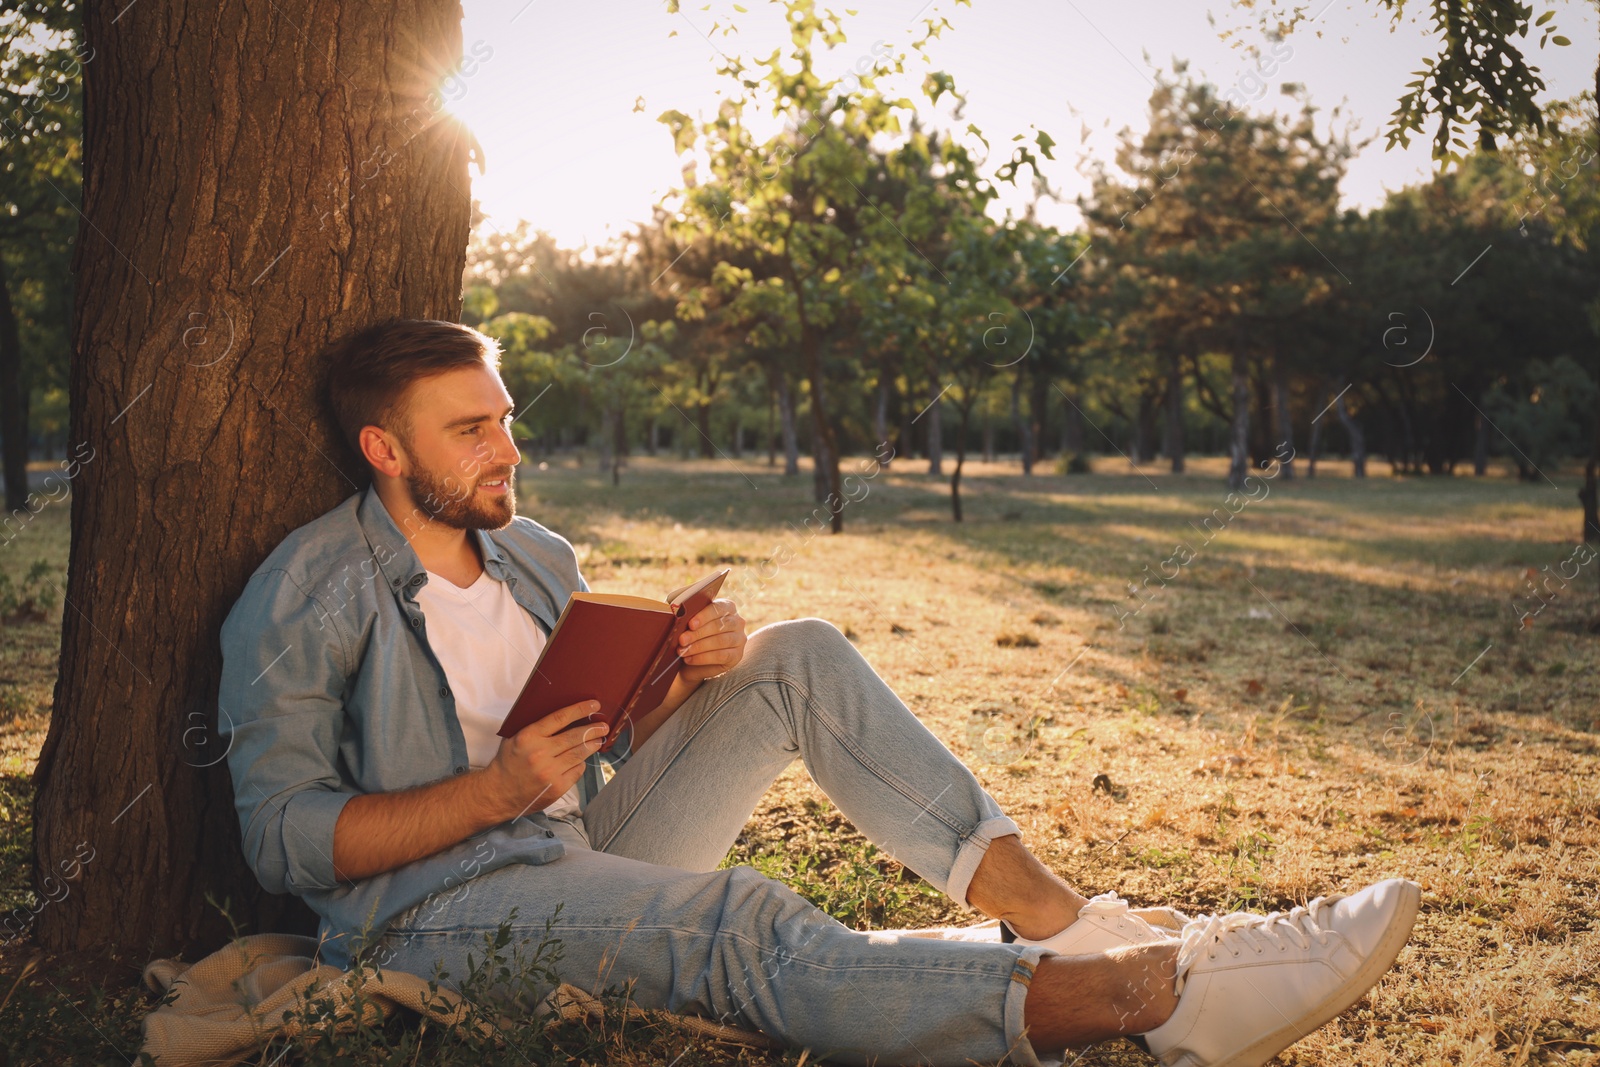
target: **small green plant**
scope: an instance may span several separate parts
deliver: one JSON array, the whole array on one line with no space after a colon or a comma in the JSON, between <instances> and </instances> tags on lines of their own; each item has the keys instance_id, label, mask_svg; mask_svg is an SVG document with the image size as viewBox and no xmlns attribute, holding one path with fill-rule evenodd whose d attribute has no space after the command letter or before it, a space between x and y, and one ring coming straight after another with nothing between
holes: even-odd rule
<instances>
[{"instance_id":1,"label":"small green plant","mask_svg":"<svg viewBox=\"0 0 1600 1067\"><path fill-rule=\"evenodd\" d=\"M1063 475L1076 475L1087 474L1091 472L1091 467L1088 459L1083 453L1075 453L1069 457L1064 455L1058 458L1056 462L1056 473Z\"/></svg>"},{"instance_id":2,"label":"small green plant","mask_svg":"<svg viewBox=\"0 0 1600 1067\"><path fill-rule=\"evenodd\" d=\"M15 584L7 573L0 572L0 622L12 623L45 622L56 603L57 587L50 579L53 567L43 559L34 562L26 573L20 585Z\"/></svg>"},{"instance_id":3,"label":"small green plant","mask_svg":"<svg viewBox=\"0 0 1600 1067\"><path fill-rule=\"evenodd\" d=\"M918 899L941 897L931 885L913 876L869 841L842 842L837 857L825 858L815 851L787 852L776 849L762 849L742 859L731 853L723 866L744 862L765 876L784 883L805 899L845 925L860 929L884 928L903 924L893 917Z\"/></svg>"},{"instance_id":4,"label":"small green plant","mask_svg":"<svg viewBox=\"0 0 1600 1067\"><path fill-rule=\"evenodd\" d=\"M1214 859L1221 871L1228 895L1224 910L1240 910L1256 907L1263 898L1264 869L1277 845L1276 840L1264 830L1250 830L1240 836L1235 840L1232 854Z\"/></svg>"}]
</instances>

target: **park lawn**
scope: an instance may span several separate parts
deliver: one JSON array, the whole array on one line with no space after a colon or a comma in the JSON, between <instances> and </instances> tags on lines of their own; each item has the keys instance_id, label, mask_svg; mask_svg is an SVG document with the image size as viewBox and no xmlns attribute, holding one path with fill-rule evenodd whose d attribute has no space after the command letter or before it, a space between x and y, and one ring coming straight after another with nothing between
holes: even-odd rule
<instances>
[{"instance_id":1,"label":"park lawn","mask_svg":"<svg viewBox=\"0 0 1600 1067\"><path fill-rule=\"evenodd\" d=\"M785 481L760 456L690 461L632 458L619 484L566 456L522 465L521 510L570 538L595 589L654 594L728 563L749 624L816 615L834 622L1017 819L1030 846L1079 888L1195 910L1282 908L1400 874L1424 885L1424 911L1397 965L1357 1007L1286 1052L1281 1062L1322 1065L1595 1063L1600 1056L1600 781L1595 730L1600 729L1600 559L1542 604L1526 593L1527 578L1573 558L1576 476L1527 484L1506 476L1353 480L1326 466L1315 480L1268 478L1229 502L1214 459L1179 477L1099 459L1094 475L1020 477L1013 465L969 463L963 484L968 521L950 522L947 484L908 460L880 473L857 459L843 535L818 534L809 474ZM789 881L841 920L863 928L968 920L952 904L862 839L796 765L777 782L729 857ZM29 779L46 727L61 606L40 622L6 621L0 661L0 906L27 906ZM138 1046L138 960L82 976L66 961L44 960L0 1008L0 1051L20 1040L19 1010L51 1013L56 1051L119 1063ZM68 508L51 504L0 555L0 571L19 584L36 559L64 571ZM665 1063L691 1044L681 1033L637 1030L564 1046L584 1062ZM682 1063L798 1063L799 1053L768 1057L695 1046ZM1149 1063L1131 1045L1115 1040L1087 1053L1081 1064ZM6 947L0 966L13 977L34 949L23 940ZM429 1062L447 1062L448 1047L429 1044Z\"/></svg>"}]
</instances>

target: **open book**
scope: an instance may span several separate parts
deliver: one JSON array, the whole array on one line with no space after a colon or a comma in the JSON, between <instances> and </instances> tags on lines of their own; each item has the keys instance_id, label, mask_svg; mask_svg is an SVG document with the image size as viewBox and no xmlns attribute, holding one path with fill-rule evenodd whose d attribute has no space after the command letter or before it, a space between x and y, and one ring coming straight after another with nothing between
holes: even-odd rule
<instances>
[{"instance_id":1,"label":"open book","mask_svg":"<svg viewBox=\"0 0 1600 1067\"><path fill-rule=\"evenodd\" d=\"M505 739L557 710L590 699L601 703L590 721L604 721L609 731L601 750L609 749L616 741L624 724L659 707L684 664L679 652L679 638L694 616L714 600L730 570L724 569L670 594L664 602L633 596L580 592L572 594L534 667L497 734Z\"/></svg>"}]
</instances>

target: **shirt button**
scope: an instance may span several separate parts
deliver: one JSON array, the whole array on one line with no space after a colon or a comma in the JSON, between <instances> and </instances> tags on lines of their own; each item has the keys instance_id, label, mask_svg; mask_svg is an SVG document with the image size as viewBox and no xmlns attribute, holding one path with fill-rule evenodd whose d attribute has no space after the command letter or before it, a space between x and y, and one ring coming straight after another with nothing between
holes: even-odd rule
<instances>
[{"instance_id":1,"label":"shirt button","mask_svg":"<svg viewBox=\"0 0 1600 1067\"><path fill-rule=\"evenodd\" d=\"M412 617L410 620L410 625L415 628L421 625L421 617Z\"/></svg>"},{"instance_id":2,"label":"shirt button","mask_svg":"<svg viewBox=\"0 0 1600 1067\"><path fill-rule=\"evenodd\" d=\"M463 766L458 766L454 768L454 773L458 775L462 774L466 772L467 768Z\"/></svg>"},{"instance_id":3,"label":"shirt button","mask_svg":"<svg viewBox=\"0 0 1600 1067\"><path fill-rule=\"evenodd\" d=\"M413 587L419 587L423 582L423 575L418 575L411 578L410 585Z\"/></svg>"},{"instance_id":4,"label":"shirt button","mask_svg":"<svg viewBox=\"0 0 1600 1067\"><path fill-rule=\"evenodd\" d=\"M448 686L440 687L439 694L442 697L448 697L450 694L450 690Z\"/></svg>"}]
</instances>

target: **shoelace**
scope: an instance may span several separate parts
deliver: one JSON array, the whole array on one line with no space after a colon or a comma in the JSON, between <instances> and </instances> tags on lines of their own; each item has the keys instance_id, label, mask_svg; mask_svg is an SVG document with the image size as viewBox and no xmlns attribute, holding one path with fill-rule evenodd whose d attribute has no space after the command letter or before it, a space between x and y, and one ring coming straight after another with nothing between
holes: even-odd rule
<instances>
[{"instance_id":1,"label":"shoelace","mask_svg":"<svg viewBox=\"0 0 1600 1067\"><path fill-rule=\"evenodd\" d=\"M1321 912L1331 907L1342 895L1315 898L1307 905L1297 906L1287 913L1274 911L1265 915L1246 912L1198 916L1186 924L1182 932L1176 970L1174 993L1181 994L1190 970L1203 954L1209 959L1215 959L1217 948L1225 948L1237 957L1242 947L1247 947L1260 955L1268 944L1285 949L1284 938L1305 950L1314 938L1319 945L1326 945L1330 933L1320 922Z\"/></svg>"},{"instance_id":2,"label":"shoelace","mask_svg":"<svg viewBox=\"0 0 1600 1067\"><path fill-rule=\"evenodd\" d=\"M1090 898L1079 910L1080 917L1085 914L1103 914L1108 916L1128 914L1130 907L1128 902L1119 898L1114 891L1108 891Z\"/></svg>"}]
</instances>

